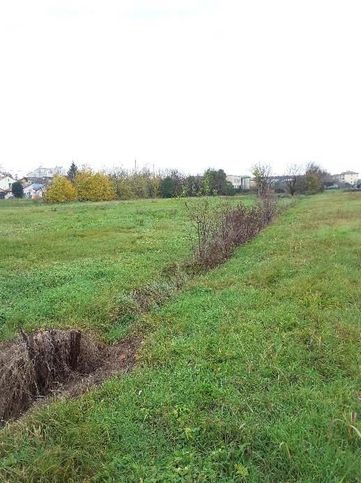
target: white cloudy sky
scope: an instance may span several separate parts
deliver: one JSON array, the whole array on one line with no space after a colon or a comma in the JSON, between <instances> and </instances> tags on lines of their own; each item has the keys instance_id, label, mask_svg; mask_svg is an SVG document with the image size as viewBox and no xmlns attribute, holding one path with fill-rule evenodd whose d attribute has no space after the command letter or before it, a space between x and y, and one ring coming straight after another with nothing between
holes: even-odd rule
<instances>
[{"instance_id":1,"label":"white cloudy sky","mask_svg":"<svg viewBox=\"0 0 361 483\"><path fill-rule=\"evenodd\" d=\"M361 171L361 2L357 0L9 0L0 0L0 165L9 169L26 171L37 166L68 165L72 160L99 168L120 165L130 167L134 163L179 168L186 172L198 172L209 166L224 168L230 174L246 173L256 161L271 162L275 172L282 172L286 165L314 160L333 172L348 169Z\"/></svg>"}]
</instances>

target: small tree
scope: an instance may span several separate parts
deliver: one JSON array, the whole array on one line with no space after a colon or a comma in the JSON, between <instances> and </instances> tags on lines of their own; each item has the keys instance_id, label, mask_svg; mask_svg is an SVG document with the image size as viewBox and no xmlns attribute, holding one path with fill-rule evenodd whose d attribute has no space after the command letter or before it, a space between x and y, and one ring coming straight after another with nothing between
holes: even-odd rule
<instances>
[{"instance_id":1,"label":"small tree","mask_svg":"<svg viewBox=\"0 0 361 483\"><path fill-rule=\"evenodd\" d=\"M77 198L76 190L73 184L64 176L58 176L60 175L54 177L52 183L47 189L44 195L44 201L48 202L59 203L73 201Z\"/></svg>"},{"instance_id":2,"label":"small tree","mask_svg":"<svg viewBox=\"0 0 361 483\"><path fill-rule=\"evenodd\" d=\"M15 198L23 198L24 194L24 190L22 185L20 181L17 181L12 184L12 193Z\"/></svg>"},{"instance_id":3,"label":"small tree","mask_svg":"<svg viewBox=\"0 0 361 483\"><path fill-rule=\"evenodd\" d=\"M253 167L252 171L255 181L257 189L257 192L259 196L263 197L268 195L271 187L271 169L270 165L266 164L258 163Z\"/></svg>"},{"instance_id":4,"label":"small tree","mask_svg":"<svg viewBox=\"0 0 361 483\"><path fill-rule=\"evenodd\" d=\"M68 179L72 182L74 182L76 176L78 172L78 168L74 162L73 161L67 173L67 175Z\"/></svg>"},{"instance_id":5,"label":"small tree","mask_svg":"<svg viewBox=\"0 0 361 483\"><path fill-rule=\"evenodd\" d=\"M306 187L308 193L315 193L320 192L324 190L324 183L325 179L330 175L317 164L311 161L307 166L305 175Z\"/></svg>"},{"instance_id":6,"label":"small tree","mask_svg":"<svg viewBox=\"0 0 361 483\"><path fill-rule=\"evenodd\" d=\"M301 167L295 164L288 166L287 174L286 175L287 177L285 182L286 188L288 192L291 196L295 195L298 189L300 183L301 173Z\"/></svg>"}]
</instances>

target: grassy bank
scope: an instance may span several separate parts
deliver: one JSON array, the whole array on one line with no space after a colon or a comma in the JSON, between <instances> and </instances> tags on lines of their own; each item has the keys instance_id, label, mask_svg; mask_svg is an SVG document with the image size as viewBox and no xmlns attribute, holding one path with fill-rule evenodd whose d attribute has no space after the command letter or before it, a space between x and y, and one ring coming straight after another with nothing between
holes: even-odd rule
<instances>
[{"instance_id":1,"label":"grassy bank","mask_svg":"<svg viewBox=\"0 0 361 483\"><path fill-rule=\"evenodd\" d=\"M357 417L361 410L361 336L360 313L361 287L361 196L353 193L331 193L304 199L288 211L249 244L238 249L234 257L221 267L191 281L185 289L160 310L149 315L144 322L148 334L140 354L137 368L127 376L109 381L100 388L76 400L62 401L34 412L24 420L7 427L0 435L0 477L7 481L242 481L358 481L361 473L361 427ZM176 236L178 246L186 247Z\"/></svg>"}]
</instances>

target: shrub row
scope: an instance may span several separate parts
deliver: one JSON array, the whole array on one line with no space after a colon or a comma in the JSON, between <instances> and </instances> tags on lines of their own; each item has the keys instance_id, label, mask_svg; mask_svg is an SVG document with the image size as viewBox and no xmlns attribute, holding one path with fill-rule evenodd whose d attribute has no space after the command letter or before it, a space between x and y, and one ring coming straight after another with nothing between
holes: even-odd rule
<instances>
[{"instance_id":1,"label":"shrub row","mask_svg":"<svg viewBox=\"0 0 361 483\"><path fill-rule=\"evenodd\" d=\"M258 232L268 224L273 218L277 211L277 204L275 198L269 196L259 199L254 206L248 207L241 203L236 206L231 206L224 204L215 209L210 205L209 201L205 201L202 205L198 206L189 207L190 216L195 228L196 238L193 249L194 263L195 266L202 269L209 269L218 265L228 259L232 254L235 248L245 243L256 236Z\"/></svg>"},{"instance_id":2,"label":"shrub row","mask_svg":"<svg viewBox=\"0 0 361 483\"><path fill-rule=\"evenodd\" d=\"M108 201L116 198L116 194L113 182L108 175L101 173L94 173L89 170L82 170L77 173L73 180L69 180L66 176L58 176L54 177L53 181L46 191L43 199L47 202L58 203L77 200L82 201Z\"/></svg>"}]
</instances>

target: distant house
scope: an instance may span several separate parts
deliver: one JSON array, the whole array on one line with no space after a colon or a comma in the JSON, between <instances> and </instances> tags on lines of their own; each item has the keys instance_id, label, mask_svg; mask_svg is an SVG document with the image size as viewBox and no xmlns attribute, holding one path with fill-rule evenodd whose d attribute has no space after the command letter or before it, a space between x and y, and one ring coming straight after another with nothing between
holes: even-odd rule
<instances>
[{"instance_id":1,"label":"distant house","mask_svg":"<svg viewBox=\"0 0 361 483\"><path fill-rule=\"evenodd\" d=\"M59 175L64 174L64 168L58 166L54 168L50 168L40 167L28 173L25 178L33 182L37 182L37 180L42 180L47 181L45 180L50 180L56 175L61 174Z\"/></svg>"},{"instance_id":2,"label":"distant house","mask_svg":"<svg viewBox=\"0 0 361 483\"><path fill-rule=\"evenodd\" d=\"M12 176L6 175L4 176L0 176L0 189L6 191L11 190L12 186L12 185L16 180L11 177Z\"/></svg>"},{"instance_id":3,"label":"distant house","mask_svg":"<svg viewBox=\"0 0 361 483\"><path fill-rule=\"evenodd\" d=\"M228 175L227 175L226 179L230 182L235 189L244 190L249 190L250 188L250 179L252 179L248 176Z\"/></svg>"},{"instance_id":4,"label":"distant house","mask_svg":"<svg viewBox=\"0 0 361 483\"><path fill-rule=\"evenodd\" d=\"M356 186L358 182L359 178L359 173L351 171L346 171L339 174L335 175L334 174L334 179L342 183L354 186Z\"/></svg>"},{"instance_id":5,"label":"distant house","mask_svg":"<svg viewBox=\"0 0 361 483\"><path fill-rule=\"evenodd\" d=\"M43 193L45 188L45 185L40 183L33 183L24 188L24 197L30 199L38 199L43 197Z\"/></svg>"}]
</instances>

